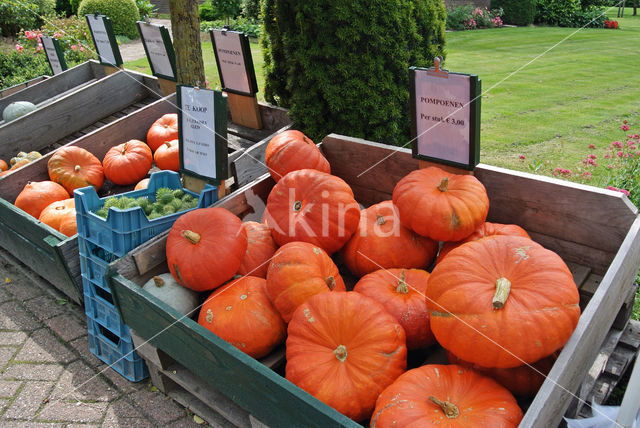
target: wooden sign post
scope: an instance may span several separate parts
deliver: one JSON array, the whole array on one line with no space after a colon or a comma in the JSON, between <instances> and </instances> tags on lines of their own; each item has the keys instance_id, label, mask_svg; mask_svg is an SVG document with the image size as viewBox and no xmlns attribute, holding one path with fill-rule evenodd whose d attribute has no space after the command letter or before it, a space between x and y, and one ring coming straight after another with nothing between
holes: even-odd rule
<instances>
[{"instance_id":1,"label":"wooden sign post","mask_svg":"<svg viewBox=\"0 0 640 428\"><path fill-rule=\"evenodd\" d=\"M51 37L47 37L43 36L41 39L42 44L46 54L47 59L52 70L53 76L61 73L67 69L67 67L62 50L58 41L58 40Z\"/></svg>"},{"instance_id":2,"label":"wooden sign post","mask_svg":"<svg viewBox=\"0 0 640 428\"><path fill-rule=\"evenodd\" d=\"M232 121L237 124L254 129L261 129L262 125L260 112L256 96L257 90L257 84L248 37L244 33L222 29L211 29L210 34L222 87L228 95L228 101Z\"/></svg>"},{"instance_id":3,"label":"wooden sign post","mask_svg":"<svg viewBox=\"0 0 640 428\"><path fill-rule=\"evenodd\" d=\"M104 66L106 74L111 74L122 68L123 63L113 28L110 19L104 15L96 14L93 15L89 14L85 15L99 59L100 63Z\"/></svg>"},{"instance_id":4,"label":"wooden sign post","mask_svg":"<svg viewBox=\"0 0 640 428\"><path fill-rule=\"evenodd\" d=\"M185 188L199 193L207 182L218 186L218 192L219 198L225 197L226 192L225 181L228 176L227 117L227 106L226 99L221 92L178 84L177 89L180 166Z\"/></svg>"},{"instance_id":5,"label":"wooden sign post","mask_svg":"<svg viewBox=\"0 0 640 428\"><path fill-rule=\"evenodd\" d=\"M476 75L449 72L440 68L440 58L436 58L434 67L429 69L410 67L410 102L412 121L412 147L413 157L419 159L421 168L437 164L437 166L450 172L470 174L479 162L480 148L480 114L481 82Z\"/></svg>"},{"instance_id":6,"label":"wooden sign post","mask_svg":"<svg viewBox=\"0 0 640 428\"><path fill-rule=\"evenodd\" d=\"M166 27L141 21L137 23L143 44L153 75L157 77L160 88L162 92L165 96L170 94L176 92L176 64L175 53L169 33Z\"/></svg>"}]
</instances>

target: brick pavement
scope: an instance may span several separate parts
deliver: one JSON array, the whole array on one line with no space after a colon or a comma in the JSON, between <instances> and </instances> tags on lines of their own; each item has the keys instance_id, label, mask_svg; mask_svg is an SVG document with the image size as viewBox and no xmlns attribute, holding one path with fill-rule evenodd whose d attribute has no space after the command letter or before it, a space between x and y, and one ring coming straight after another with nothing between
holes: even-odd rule
<instances>
[{"instance_id":1,"label":"brick pavement","mask_svg":"<svg viewBox=\"0 0 640 428\"><path fill-rule=\"evenodd\" d=\"M61 293L2 251L0 255L0 427L159 427L199 427L190 412L154 388L149 379L136 383L130 382L103 363L89 351L86 320L82 307L71 302Z\"/></svg>"}]
</instances>

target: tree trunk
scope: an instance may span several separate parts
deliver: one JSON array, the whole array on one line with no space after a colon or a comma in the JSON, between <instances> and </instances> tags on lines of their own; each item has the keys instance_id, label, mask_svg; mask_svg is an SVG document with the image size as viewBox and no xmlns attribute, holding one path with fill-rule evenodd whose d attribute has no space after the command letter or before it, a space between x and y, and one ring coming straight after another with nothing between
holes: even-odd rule
<instances>
[{"instance_id":1,"label":"tree trunk","mask_svg":"<svg viewBox=\"0 0 640 428\"><path fill-rule=\"evenodd\" d=\"M181 84L205 87L205 77L200 38L200 27L197 0L170 0L169 3L170 10L174 49L176 54L177 83Z\"/></svg>"}]
</instances>

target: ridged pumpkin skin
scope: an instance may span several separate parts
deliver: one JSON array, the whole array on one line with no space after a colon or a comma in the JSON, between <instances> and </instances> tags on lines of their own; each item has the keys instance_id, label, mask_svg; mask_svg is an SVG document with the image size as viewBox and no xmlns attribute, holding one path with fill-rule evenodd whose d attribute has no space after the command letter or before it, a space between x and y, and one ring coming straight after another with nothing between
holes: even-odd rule
<instances>
[{"instance_id":1,"label":"ridged pumpkin skin","mask_svg":"<svg viewBox=\"0 0 640 428\"><path fill-rule=\"evenodd\" d=\"M511 393L492 379L457 365L438 365L432 364L413 369L406 372L380 394L370 424L371 428L401 427L478 428L483 427L502 428L517 427L523 416L522 411ZM442 405L435 403L430 397L440 401ZM442 406L447 407L448 416Z\"/></svg>"},{"instance_id":2,"label":"ridged pumpkin skin","mask_svg":"<svg viewBox=\"0 0 640 428\"><path fill-rule=\"evenodd\" d=\"M51 180L60 184L65 188L70 195L73 195L73 189L89 186L93 186L97 192L102 187L104 180L104 172L102 164L99 159L88 151L78 146L66 146L57 150L48 161L48 173Z\"/></svg>"},{"instance_id":3,"label":"ridged pumpkin skin","mask_svg":"<svg viewBox=\"0 0 640 428\"><path fill-rule=\"evenodd\" d=\"M166 248L167 262L171 273L179 284L196 291L203 291L215 289L231 278L237 272L247 246L247 238L240 219L228 210L221 208L202 208L187 212L178 218L168 234Z\"/></svg>"},{"instance_id":4,"label":"ridged pumpkin skin","mask_svg":"<svg viewBox=\"0 0 640 428\"><path fill-rule=\"evenodd\" d=\"M104 172L107 179L116 184L121 185L132 185L137 183L146 176L153 163L153 155L148 145L141 141L133 139L113 147L106 153L103 162Z\"/></svg>"},{"instance_id":5,"label":"ridged pumpkin skin","mask_svg":"<svg viewBox=\"0 0 640 428\"><path fill-rule=\"evenodd\" d=\"M480 240L466 243L451 251L432 271L426 296L429 310L432 332L442 346L464 360L485 367L509 368L535 362L561 348L570 337L577 324L580 314L579 295L570 270L558 255L527 238L514 236L491 236ZM510 282L510 291L499 296L496 290L502 288Z\"/></svg>"},{"instance_id":6,"label":"ridged pumpkin skin","mask_svg":"<svg viewBox=\"0 0 640 428\"><path fill-rule=\"evenodd\" d=\"M413 171L399 181L396 185L393 192L393 202L399 210L401 223L421 235L440 241L459 241L470 235L478 226L484 222L488 214L489 202L485 188L478 179L470 175L457 175L446 172L435 166Z\"/></svg>"},{"instance_id":7,"label":"ridged pumpkin skin","mask_svg":"<svg viewBox=\"0 0 640 428\"><path fill-rule=\"evenodd\" d=\"M70 237L78 233L77 231L77 227L76 214L74 209L74 212L68 214L61 220L60 227L59 231L65 235Z\"/></svg>"},{"instance_id":8,"label":"ridged pumpkin skin","mask_svg":"<svg viewBox=\"0 0 640 428\"><path fill-rule=\"evenodd\" d=\"M273 179L277 182L288 173L295 170L304 169L313 169L331 174L330 165L314 142L301 132L296 130L287 130L278 134L271 139L268 144L265 153L265 162L270 174Z\"/></svg>"},{"instance_id":9,"label":"ridged pumpkin skin","mask_svg":"<svg viewBox=\"0 0 640 428\"><path fill-rule=\"evenodd\" d=\"M289 322L295 310L312 296L321 293L331 291L346 291L344 282L331 258L321 248L305 242L293 242L284 245L276 251L268 266L267 277L267 294L285 322Z\"/></svg>"},{"instance_id":10,"label":"ridged pumpkin skin","mask_svg":"<svg viewBox=\"0 0 640 428\"><path fill-rule=\"evenodd\" d=\"M162 170L169 170L179 172L179 140L168 141L159 146L153 155L153 158L156 166Z\"/></svg>"},{"instance_id":11,"label":"ridged pumpkin skin","mask_svg":"<svg viewBox=\"0 0 640 428\"><path fill-rule=\"evenodd\" d=\"M174 140L178 138L178 118L176 113L169 113L164 115L155 121L148 130L146 142L154 153L164 142Z\"/></svg>"},{"instance_id":12,"label":"ridged pumpkin skin","mask_svg":"<svg viewBox=\"0 0 640 428\"><path fill-rule=\"evenodd\" d=\"M362 276L383 268L425 268L429 266L438 251L438 242L420 235L401 225L397 209L391 201L384 201L361 211L358 227L350 239L340 251L341 258L351 273L357 276Z\"/></svg>"},{"instance_id":13,"label":"ridged pumpkin skin","mask_svg":"<svg viewBox=\"0 0 640 428\"><path fill-rule=\"evenodd\" d=\"M273 348L284 341L286 334L286 325L266 295L266 281L262 278L247 276L231 282L217 289L206 299L201 308L197 322L240 350L255 358L260 358L269 354Z\"/></svg>"},{"instance_id":14,"label":"ridged pumpkin skin","mask_svg":"<svg viewBox=\"0 0 640 428\"><path fill-rule=\"evenodd\" d=\"M360 209L348 184L336 176L310 169L303 169L286 174L272 189L267 200L265 219L267 224L272 230L272 234L276 243L281 246L289 242L302 241L317 245L330 254L338 250L348 241L355 231L359 223Z\"/></svg>"},{"instance_id":15,"label":"ridged pumpkin skin","mask_svg":"<svg viewBox=\"0 0 640 428\"><path fill-rule=\"evenodd\" d=\"M249 275L257 277L266 278L270 260L277 249L276 245L271 234L271 229L265 224L252 221L242 223L247 235L247 248L240 267L237 273L242 276Z\"/></svg>"},{"instance_id":16,"label":"ridged pumpkin skin","mask_svg":"<svg viewBox=\"0 0 640 428\"><path fill-rule=\"evenodd\" d=\"M40 215L43 209L53 202L64 200L69 198L69 194L62 185L50 181L43 181L39 182L31 182L27 183L16 199L14 205L37 219Z\"/></svg>"},{"instance_id":17,"label":"ridged pumpkin skin","mask_svg":"<svg viewBox=\"0 0 640 428\"><path fill-rule=\"evenodd\" d=\"M520 236L530 238L529 234L522 227L512 224L503 224L497 223L485 222L477 228L473 233L463 240L456 242L445 242L439 252L436 263L438 263L453 249L467 242L474 241L489 236L499 235Z\"/></svg>"},{"instance_id":18,"label":"ridged pumpkin skin","mask_svg":"<svg viewBox=\"0 0 640 428\"><path fill-rule=\"evenodd\" d=\"M405 371L407 355L404 330L382 306L374 300L355 292L339 292L335 293L322 293L312 297L297 309L288 327L288 335L286 343L286 378L318 399L358 422L365 420L372 414L378 394Z\"/></svg>"},{"instance_id":19,"label":"ridged pumpkin skin","mask_svg":"<svg viewBox=\"0 0 640 428\"><path fill-rule=\"evenodd\" d=\"M75 199L73 198L66 199L54 202L46 206L42 211L39 217L40 221L59 231L61 223L68 215L72 215L75 217L76 213L75 208Z\"/></svg>"},{"instance_id":20,"label":"ridged pumpkin skin","mask_svg":"<svg viewBox=\"0 0 640 428\"><path fill-rule=\"evenodd\" d=\"M427 307L425 297L429 275L427 271L416 269L382 269L363 276L355 285L354 290L375 300L382 304L387 312L393 316L405 330L407 347L409 350L427 347L435 343L435 338L431 332Z\"/></svg>"}]
</instances>

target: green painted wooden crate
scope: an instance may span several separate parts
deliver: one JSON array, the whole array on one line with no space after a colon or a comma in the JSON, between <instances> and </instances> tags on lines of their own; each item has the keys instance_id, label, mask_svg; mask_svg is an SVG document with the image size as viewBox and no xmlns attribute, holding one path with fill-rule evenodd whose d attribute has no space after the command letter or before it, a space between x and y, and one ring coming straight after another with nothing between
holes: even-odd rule
<instances>
[{"instance_id":1,"label":"green painted wooden crate","mask_svg":"<svg viewBox=\"0 0 640 428\"><path fill-rule=\"evenodd\" d=\"M640 263L640 221L635 207L620 193L480 164L474 172L487 188L491 205L488 221L517 224L525 228L536 241L559 254L571 268L577 283L589 291L578 326L558 358L546 381L534 399L523 404L527 410L520 426L529 427L557 426L597 355L599 347L628 295ZM123 319L136 333L266 424L273 426L358 426L351 421L220 339L190 319L185 318L141 289L139 285L155 274L167 270L165 253L166 233L144 244L110 266L110 282L117 306ZM412 158L410 151L337 135L330 135L323 140L322 148L332 167L332 173L342 178L351 186L358 201L366 206L391 198L392 190L399 179L418 167L418 161ZM244 220L260 220L273 180L264 176L215 204L230 210Z\"/></svg>"}]
</instances>

